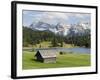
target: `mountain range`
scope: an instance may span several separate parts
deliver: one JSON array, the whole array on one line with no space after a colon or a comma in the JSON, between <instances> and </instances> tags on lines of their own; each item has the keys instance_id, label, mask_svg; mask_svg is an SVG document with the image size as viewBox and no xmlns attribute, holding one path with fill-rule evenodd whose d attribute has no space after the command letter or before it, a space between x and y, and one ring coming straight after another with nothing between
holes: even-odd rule
<instances>
[{"instance_id":1,"label":"mountain range","mask_svg":"<svg viewBox=\"0 0 100 80\"><path fill-rule=\"evenodd\" d=\"M33 23L29 26L32 30L45 31L50 31L56 34L64 35L65 36L71 34L85 34L87 31L90 35L90 24L88 23L80 23L72 25L59 23L55 25L47 23L40 21L39 22Z\"/></svg>"}]
</instances>

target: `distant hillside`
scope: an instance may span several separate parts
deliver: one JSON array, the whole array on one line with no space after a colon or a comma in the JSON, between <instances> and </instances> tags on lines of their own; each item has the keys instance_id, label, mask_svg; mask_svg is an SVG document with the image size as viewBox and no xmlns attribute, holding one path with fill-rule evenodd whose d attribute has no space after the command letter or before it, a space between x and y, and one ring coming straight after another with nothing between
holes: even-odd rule
<instances>
[{"instance_id":1,"label":"distant hillside","mask_svg":"<svg viewBox=\"0 0 100 80\"><path fill-rule=\"evenodd\" d=\"M57 40L58 39L62 36L56 35L52 32L47 30L42 31L36 30L32 30L32 29L27 27L23 27L23 42L25 43L23 43L25 47L27 44L33 44L34 45L39 43L43 41L52 41L55 36Z\"/></svg>"},{"instance_id":2,"label":"distant hillside","mask_svg":"<svg viewBox=\"0 0 100 80\"><path fill-rule=\"evenodd\" d=\"M70 29L70 31L68 35L64 36L60 34L56 34L53 32L49 30L36 30L35 28L35 30L31 28L27 27L23 27L23 46L26 46L40 44L42 42L43 42L47 41L51 43L52 47L58 47L58 46L62 47L63 45L63 43L70 44L78 46L90 47L91 44L90 37L91 39L90 34L90 30L88 29L86 29L84 33L76 33L72 30L74 29Z\"/></svg>"},{"instance_id":3,"label":"distant hillside","mask_svg":"<svg viewBox=\"0 0 100 80\"><path fill-rule=\"evenodd\" d=\"M34 23L33 23L28 27L32 29L32 30L45 31L45 30L53 32L55 34L57 34L65 36L70 34L74 34L72 33L77 34L81 34L79 35L84 34L85 34L85 33L87 30L90 31L90 24L86 23L80 23L72 25L65 24L59 23L55 25L47 23L41 21ZM90 33L90 32L89 31L89 33Z\"/></svg>"}]
</instances>

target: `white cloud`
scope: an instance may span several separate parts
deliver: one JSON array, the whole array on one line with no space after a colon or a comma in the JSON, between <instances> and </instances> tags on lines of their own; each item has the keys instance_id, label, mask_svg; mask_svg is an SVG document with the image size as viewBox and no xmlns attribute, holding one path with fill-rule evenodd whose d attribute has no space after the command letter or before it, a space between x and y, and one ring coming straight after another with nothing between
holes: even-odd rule
<instances>
[{"instance_id":1,"label":"white cloud","mask_svg":"<svg viewBox=\"0 0 100 80\"><path fill-rule=\"evenodd\" d=\"M45 12L43 13L45 14L40 17L42 21L49 23L50 22L56 23L61 22L66 22L68 20L68 16L64 13L51 12Z\"/></svg>"},{"instance_id":2,"label":"white cloud","mask_svg":"<svg viewBox=\"0 0 100 80\"><path fill-rule=\"evenodd\" d=\"M66 22L69 22L72 18L75 19L79 20L80 22L83 21L88 21L84 18L89 17L90 17L90 14L76 13L69 13L55 12L50 12L36 11L24 11L23 14L32 18L33 18L33 21L40 21L38 20L48 23L54 24L57 23L55 24L60 23L69 24Z\"/></svg>"}]
</instances>

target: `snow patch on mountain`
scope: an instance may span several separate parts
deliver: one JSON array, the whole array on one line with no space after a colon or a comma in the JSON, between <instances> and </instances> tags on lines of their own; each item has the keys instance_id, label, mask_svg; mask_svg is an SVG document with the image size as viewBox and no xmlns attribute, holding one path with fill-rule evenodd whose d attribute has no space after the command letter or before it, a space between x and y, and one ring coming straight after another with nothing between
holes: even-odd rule
<instances>
[{"instance_id":1,"label":"snow patch on mountain","mask_svg":"<svg viewBox=\"0 0 100 80\"><path fill-rule=\"evenodd\" d=\"M80 34L85 33L85 30L90 29L90 24L88 23L81 23L72 25L68 24L65 24L59 23L55 25L50 24L40 21L39 22L33 23L28 27L32 28L30 29L42 31L47 30L52 32L56 34L63 35L65 36L72 33L73 34L82 33Z\"/></svg>"}]
</instances>

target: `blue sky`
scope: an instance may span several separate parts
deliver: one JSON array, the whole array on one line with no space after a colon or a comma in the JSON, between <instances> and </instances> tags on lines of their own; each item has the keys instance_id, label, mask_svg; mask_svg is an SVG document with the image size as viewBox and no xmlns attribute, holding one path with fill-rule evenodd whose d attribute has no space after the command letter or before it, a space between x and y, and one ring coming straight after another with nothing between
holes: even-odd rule
<instances>
[{"instance_id":1,"label":"blue sky","mask_svg":"<svg viewBox=\"0 0 100 80\"><path fill-rule=\"evenodd\" d=\"M23 15L23 26L29 26L33 23L40 21L41 21L52 24L56 25L57 23L72 24L76 24L81 22L85 23L83 22L87 23L90 23L91 19L91 14L87 13L77 13L65 12L67 13L63 12L54 12L40 11L34 11L24 10L23 13L22 17Z\"/></svg>"}]
</instances>

